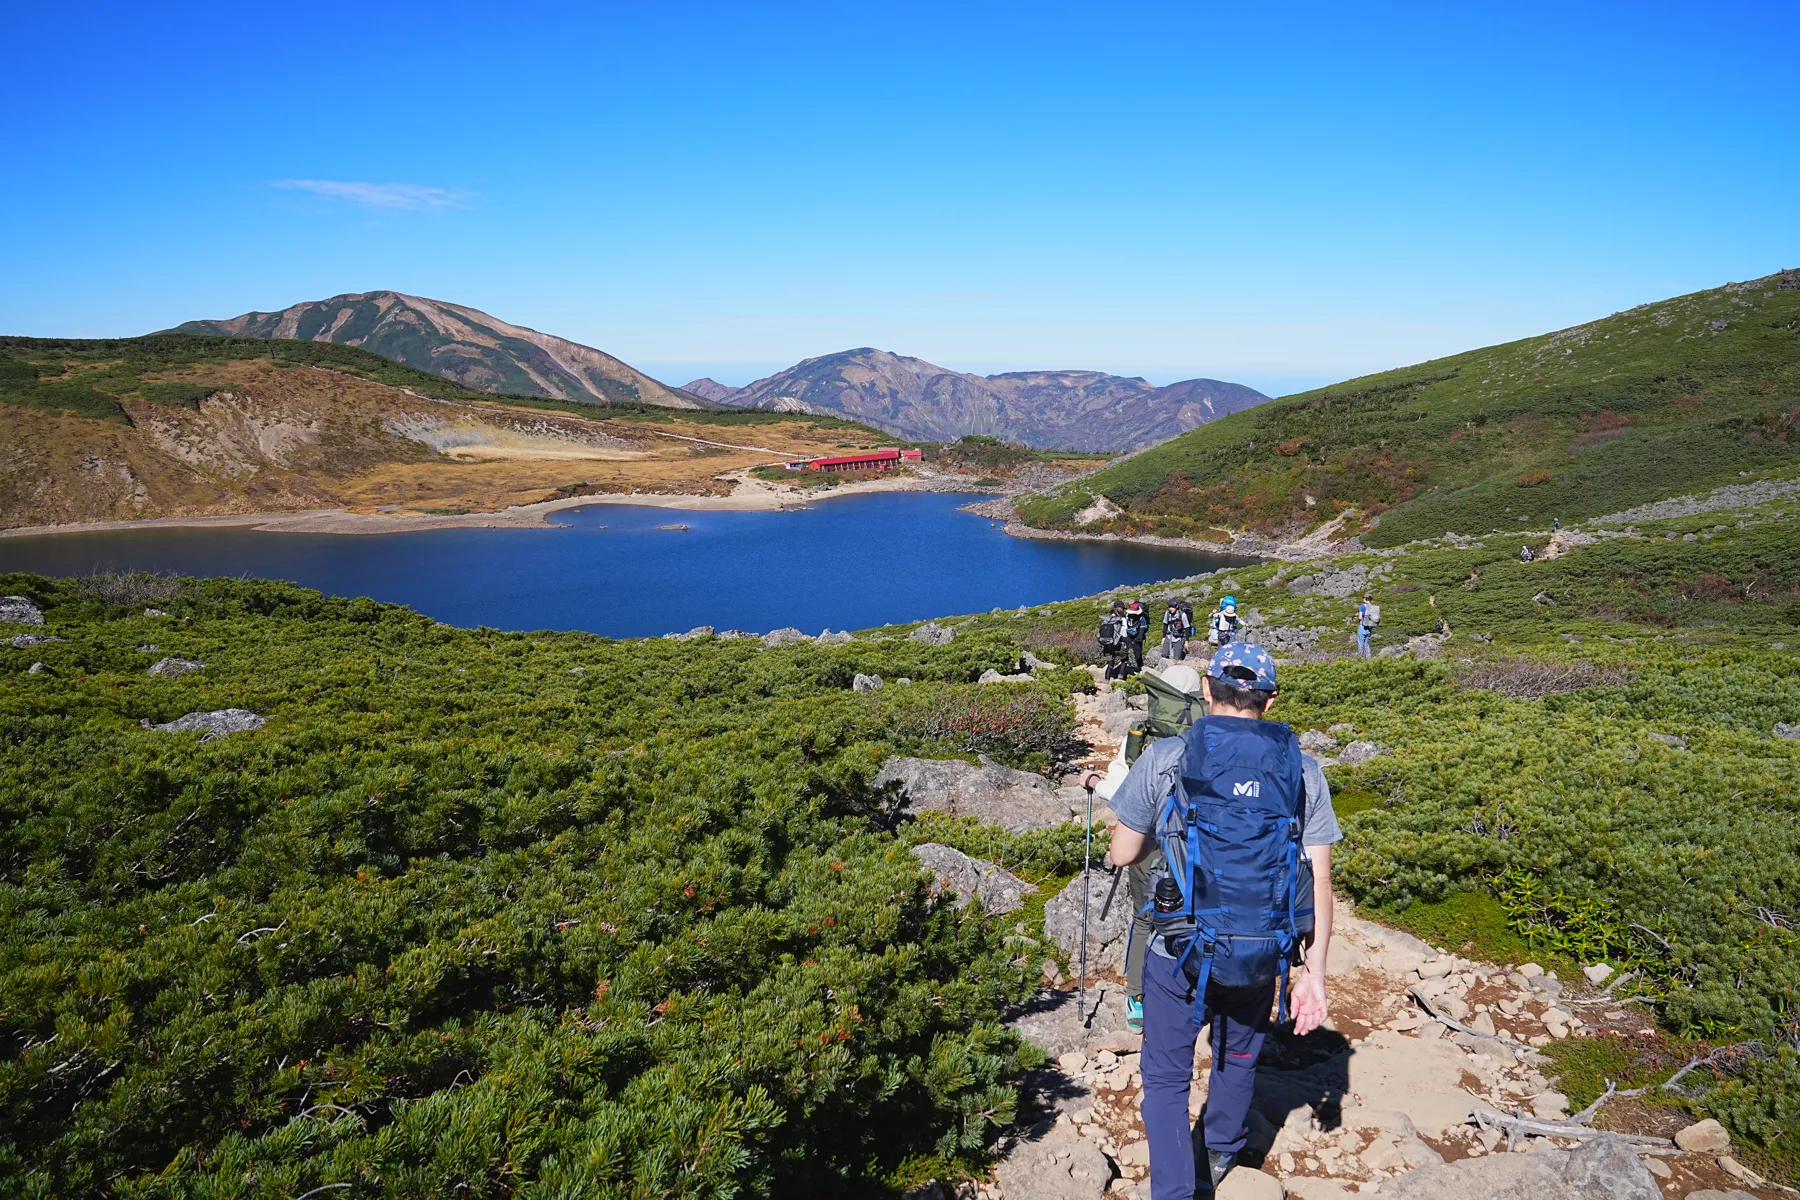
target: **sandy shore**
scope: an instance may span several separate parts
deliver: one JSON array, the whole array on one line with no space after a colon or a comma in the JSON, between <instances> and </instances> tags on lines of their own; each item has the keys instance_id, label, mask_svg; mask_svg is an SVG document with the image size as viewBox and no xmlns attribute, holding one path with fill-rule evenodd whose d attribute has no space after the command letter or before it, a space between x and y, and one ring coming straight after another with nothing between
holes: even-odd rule
<instances>
[{"instance_id":1,"label":"sandy shore","mask_svg":"<svg viewBox=\"0 0 1800 1200\"><path fill-rule=\"evenodd\" d=\"M975 490L957 481L904 477L851 482L820 491L794 489L743 476L734 476L735 491L725 496L633 493L578 496L492 511L452 515L353 512L340 508L275 512L135 519L0 529L0 539L61 534L168 528L246 528L271 532L340 534L379 534L455 528L560 528L548 519L561 510L602 505L624 505L699 511L774 511L805 508L814 503L838 497L893 492L969 492Z\"/></svg>"}]
</instances>

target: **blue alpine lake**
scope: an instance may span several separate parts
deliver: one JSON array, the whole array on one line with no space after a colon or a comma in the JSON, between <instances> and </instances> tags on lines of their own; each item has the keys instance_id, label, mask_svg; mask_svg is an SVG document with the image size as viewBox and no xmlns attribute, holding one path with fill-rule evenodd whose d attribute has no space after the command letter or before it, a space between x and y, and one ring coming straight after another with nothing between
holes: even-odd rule
<instances>
[{"instance_id":1,"label":"blue alpine lake","mask_svg":"<svg viewBox=\"0 0 1800 1200\"><path fill-rule=\"evenodd\" d=\"M1035 540L1011 537L990 519L958 511L969 495L893 493L835 499L787 512L690 511L608 504L561 511L546 529L459 528L378 535L311 534L224 528L157 528L0 539L0 570L71 576L104 570L279 578L333 594L402 603L447 624L514 630L581 630L613 637L652 636L702 625L760 632L779 627L851 629L1066 599L1114 587L1177 578L1245 562L1242 558L1116 542Z\"/></svg>"}]
</instances>

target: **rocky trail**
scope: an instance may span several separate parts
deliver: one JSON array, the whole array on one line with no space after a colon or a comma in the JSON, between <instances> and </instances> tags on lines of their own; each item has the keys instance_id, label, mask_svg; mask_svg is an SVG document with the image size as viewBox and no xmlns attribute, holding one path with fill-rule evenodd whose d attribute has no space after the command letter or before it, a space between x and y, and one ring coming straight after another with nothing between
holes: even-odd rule
<instances>
[{"instance_id":1,"label":"rocky trail","mask_svg":"<svg viewBox=\"0 0 1800 1200\"><path fill-rule=\"evenodd\" d=\"M1607 967L1596 963L1568 981L1536 964L1474 962L1362 917L1340 899L1328 967L1331 1014L1327 1026L1302 1039L1277 1032L1261 1061L1247 1152L1217 1193L1221 1200L1321 1200L1370 1193L1410 1200L1768 1200L1794 1192L1765 1182L1731 1157L1729 1135L1711 1120L1691 1125L1678 1111L1621 1099L1573 1115L1541 1047L1565 1038L1646 1038L1655 1031L1644 1009L1611 998ZM983 1200L1097 1200L1105 1195L1149 1199L1148 1152L1140 1115L1139 1035L1125 1029L1123 960L1129 905L1121 893L1106 907L1112 877L1098 866L1085 883L1089 896L1087 989L1050 964L1043 989L1008 1023L1047 1051L1052 1060L1028 1079L1026 1099L989 1180L959 1184L955 1195ZM1077 773L1058 786L999 766L893 760L886 771L916 807L960 812L1013 828L1039 828L1080 815L1087 803ZM996 866L937 845L914 850L947 887L982 898L989 911L1016 911L1031 887ZM1081 733L1095 749L1086 765L1105 769L1137 713L1125 694L1098 680L1100 692L1075 697ZM1045 905L1045 931L1075 963L1081 950L1081 878ZM1200 1114L1211 1063L1202 1037L1189 1113ZM1307 740L1316 754L1336 739L1315 734Z\"/></svg>"}]
</instances>

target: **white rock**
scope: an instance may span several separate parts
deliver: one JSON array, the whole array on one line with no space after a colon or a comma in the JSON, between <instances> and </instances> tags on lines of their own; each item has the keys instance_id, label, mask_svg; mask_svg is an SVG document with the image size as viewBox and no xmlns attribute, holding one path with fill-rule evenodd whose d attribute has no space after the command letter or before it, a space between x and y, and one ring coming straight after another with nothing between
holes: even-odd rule
<instances>
[{"instance_id":1,"label":"white rock","mask_svg":"<svg viewBox=\"0 0 1800 1200\"><path fill-rule=\"evenodd\" d=\"M1582 971L1584 976L1591 985L1598 986L1604 983L1614 973L1612 967L1604 963L1595 963L1583 967Z\"/></svg>"},{"instance_id":2,"label":"white rock","mask_svg":"<svg viewBox=\"0 0 1800 1200\"><path fill-rule=\"evenodd\" d=\"M1531 1102L1533 1113L1540 1118L1550 1120L1560 1119L1566 1115L1568 1108L1568 1099L1566 1095L1553 1091L1546 1091L1534 1097Z\"/></svg>"},{"instance_id":3,"label":"white rock","mask_svg":"<svg viewBox=\"0 0 1800 1200\"><path fill-rule=\"evenodd\" d=\"M1720 1154L1729 1149L1731 1144L1730 1133L1718 1122L1710 1117L1685 1127L1675 1135L1675 1143L1681 1150L1692 1153Z\"/></svg>"},{"instance_id":4,"label":"white rock","mask_svg":"<svg viewBox=\"0 0 1800 1200\"><path fill-rule=\"evenodd\" d=\"M1528 962L1518 967L1518 974L1527 980L1532 980L1544 975L1544 967L1534 962Z\"/></svg>"},{"instance_id":5,"label":"white rock","mask_svg":"<svg viewBox=\"0 0 1800 1200\"><path fill-rule=\"evenodd\" d=\"M1240 1166L1229 1173L1216 1190L1215 1195L1218 1200L1284 1200L1287 1193L1283 1184L1272 1176L1250 1168Z\"/></svg>"},{"instance_id":6,"label":"white rock","mask_svg":"<svg viewBox=\"0 0 1800 1200\"><path fill-rule=\"evenodd\" d=\"M1416 969L1419 978L1427 980L1441 978L1449 974L1453 965L1453 960L1445 957L1440 958L1420 964Z\"/></svg>"}]
</instances>

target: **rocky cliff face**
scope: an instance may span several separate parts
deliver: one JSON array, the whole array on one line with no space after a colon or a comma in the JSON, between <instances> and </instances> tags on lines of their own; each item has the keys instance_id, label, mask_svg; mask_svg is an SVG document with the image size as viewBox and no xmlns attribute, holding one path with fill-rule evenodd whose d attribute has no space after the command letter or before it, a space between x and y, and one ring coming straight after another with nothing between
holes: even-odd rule
<instances>
[{"instance_id":1,"label":"rocky cliff face","mask_svg":"<svg viewBox=\"0 0 1800 1200\"><path fill-rule=\"evenodd\" d=\"M229 319L188 321L171 332L320 341L357 346L480 391L598 403L639 402L679 408L705 408L705 401L683 390L668 387L599 350L504 321L470 307L388 291L374 291L297 304L276 312L250 312Z\"/></svg>"},{"instance_id":2,"label":"rocky cliff face","mask_svg":"<svg viewBox=\"0 0 1800 1200\"><path fill-rule=\"evenodd\" d=\"M1152 445L1211 420L1269 399L1247 386L1197 378L1158 388L1144 379L1087 371L1018 372L984 376L955 372L921 360L871 348L861 348L809 360L717 399L733 406L812 411L853 418L913 439L952 440L966 434L985 434L1037 447L1094 451L1131 450Z\"/></svg>"}]
</instances>

